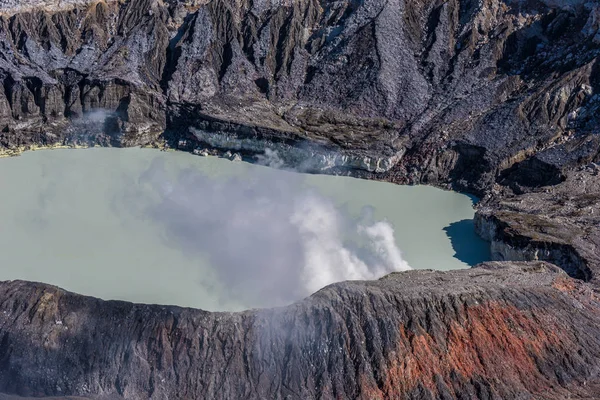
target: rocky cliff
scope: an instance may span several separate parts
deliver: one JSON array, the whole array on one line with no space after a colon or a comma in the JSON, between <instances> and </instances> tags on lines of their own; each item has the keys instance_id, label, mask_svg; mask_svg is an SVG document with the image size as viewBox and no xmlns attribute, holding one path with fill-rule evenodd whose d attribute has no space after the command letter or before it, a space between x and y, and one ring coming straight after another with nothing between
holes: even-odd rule
<instances>
[{"instance_id":1,"label":"rocky cliff","mask_svg":"<svg viewBox=\"0 0 600 400\"><path fill-rule=\"evenodd\" d=\"M540 262L525 264L485 264L473 269L450 273L418 271L390 275L378 281L342 283L325 288L308 299L285 308L237 313L213 313L174 307L137 305L121 302L107 302L72 294L51 286L15 281L0 284L0 389L25 396L76 396L98 398L155 399L171 398L252 399L296 399L319 398L354 399L421 399L592 398L599 393L598 369L600 358L600 298L587 284L573 280L556 267Z\"/></svg>"},{"instance_id":2,"label":"rocky cliff","mask_svg":"<svg viewBox=\"0 0 600 400\"><path fill-rule=\"evenodd\" d=\"M411 272L377 281L334 285L289 308L231 314L212 314L194 310L99 301L38 284L18 282L0 284L0 392L22 395L146 398L600 398L598 277L600 273L600 63L600 5L597 1L519 0L347 0L113 0L0 0L0 156L42 146L118 146L149 145L237 152L249 158L274 148L283 163L302 164L312 171L342 173L399 183L424 183L471 192L481 197L476 219L477 231L491 242L493 258L505 262L454 273ZM560 267L569 277L540 259Z\"/></svg>"},{"instance_id":3,"label":"rocky cliff","mask_svg":"<svg viewBox=\"0 0 600 400\"><path fill-rule=\"evenodd\" d=\"M217 132L238 139L302 144L367 158L366 164L354 163L349 168L391 173L398 181L450 184L482 194L500 172L552 146L593 135L596 126L597 56L600 50L598 6L595 2L511 1L436 1L370 0L363 2L314 1L266 2L218 0L39 1L16 2L4 0L0 3L1 71L4 89L0 91L0 143L6 152L33 144L80 143L111 145L150 144L161 137L206 142L205 133ZM103 122L84 129L87 113ZM209 145L227 147L227 142L212 141ZM257 151L248 142L240 150Z\"/></svg>"}]
</instances>

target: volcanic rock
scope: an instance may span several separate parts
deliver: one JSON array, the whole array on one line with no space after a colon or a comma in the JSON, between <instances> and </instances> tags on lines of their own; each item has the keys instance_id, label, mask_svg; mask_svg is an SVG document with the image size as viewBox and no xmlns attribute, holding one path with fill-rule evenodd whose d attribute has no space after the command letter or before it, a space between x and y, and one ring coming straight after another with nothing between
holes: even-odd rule
<instances>
[{"instance_id":1,"label":"volcanic rock","mask_svg":"<svg viewBox=\"0 0 600 400\"><path fill-rule=\"evenodd\" d=\"M96 300L41 284L21 282L0 283L0 392L25 396L77 396L89 398L257 398L554 399L599 397L600 304L597 297L600 268L600 120L600 7L595 0L515 0L287 0L283 1L215 0L0 0L0 155L14 155L33 147L158 145L209 154L235 153L246 159L271 151L281 166L301 164L310 172L345 174L403 184L429 184L479 195L476 230L491 243L493 262L462 272L412 272L392 275L378 281L335 284L290 307L233 314Z\"/></svg>"},{"instance_id":2,"label":"volcanic rock","mask_svg":"<svg viewBox=\"0 0 600 400\"><path fill-rule=\"evenodd\" d=\"M552 398L580 398L597 394L600 353L600 298L590 285L570 278L561 269L543 262L527 263L487 263L469 270L451 272L415 271L392 274L378 281L336 283L305 300L284 308L233 313L211 313L192 309L104 301L70 293L48 285L17 281L0 283L0 389L24 396L70 396L131 399L194 398L300 399L313 398L359 399Z\"/></svg>"}]
</instances>

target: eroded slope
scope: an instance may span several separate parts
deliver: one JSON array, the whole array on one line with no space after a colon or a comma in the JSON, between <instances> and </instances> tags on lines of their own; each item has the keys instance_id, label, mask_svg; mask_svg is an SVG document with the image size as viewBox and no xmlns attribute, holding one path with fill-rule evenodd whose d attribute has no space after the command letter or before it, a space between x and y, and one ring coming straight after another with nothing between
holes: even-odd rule
<instances>
[{"instance_id":1,"label":"eroded slope","mask_svg":"<svg viewBox=\"0 0 600 400\"><path fill-rule=\"evenodd\" d=\"M469 270L451 272L415 271L391 275L379 281L343 283L327 287L303 302L285 308L237 313L209 313L198 310L103 301L74 294L46 285L14 281L0 284L0 390L23 395L72 395L105 398L115 396L130 399L166 398L295 398L375 399L380 398L556 398L592 396L596 393L600 352L600 304L597 295L586 284L572 280L557 268L545 263L489 264Z\"/></svg>"},{"instance_id":2,"label":"eroded slope","mask_svg":"<svg viewBox=\"0 0 600 400\"><path fill-rule=\"evenodd\" d=\"M240 151L246 157L276 147L285 161L324 158L317 170L342 172L399 183L426 183L469 191L483 197L477 220L479 233L491 240L494 258L508 260L548 260L580 280L572 279L541 262L490 264L472 270L448 273L412 272L374 282L337 284L289 308L231 314L213 314L195 310L100 301L72 294L48 286L22 282L0 283L0 391L28 395L150 398L598 398L600 311L597 292L600 197L598 121L599 92L600 8L597 2L540 0L494 0L236 1L228 0L192 1L126 0L109 2L0 0L0 153L13 154L30 147L60 145L132 145L166 143L189 150L206 147Z\"/></svg>"},{"instance_id":3,"label":"eroded slope","mask_svg":"<svg viewBox=\"0 0 600 400\"><path fill-rule=\"evenodd\" d=\"M347 154L356 154L383 162L351 163L350 168L381 172L391 170L388 180L450 184L482 194L501 171L537 152L595 130L597 99L598 7L595 3L535 1L487 0L483 2L374 0L355 2L304 0L285 2L180 1L130 0L117 2L67 2L58 7L49 3L30 2L19 7L8 1L1 3L5 12L0 26L4 98L0 97L1 121L5 128L1 142L6 149L30 144L74 142L125 145L153 143L167 127L166 138L176 142L181 137L200 142L189 128L274 141L310 142ZM65 130L65 126L97 108L110 113L84 135L82 126Z\"/></svg>"}]
</instances>

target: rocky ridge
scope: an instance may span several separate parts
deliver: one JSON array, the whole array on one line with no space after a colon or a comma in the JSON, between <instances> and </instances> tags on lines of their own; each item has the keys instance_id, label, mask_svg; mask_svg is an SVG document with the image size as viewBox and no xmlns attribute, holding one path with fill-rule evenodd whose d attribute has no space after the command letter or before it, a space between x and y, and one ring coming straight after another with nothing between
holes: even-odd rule
<instances>
[{"instance_id":1,"label":"rocky ridge","mask_svg":"<svg viewBox=\"0 0 600 400\"><path fill-rule=\"evenodd\" d=\"M51 286L17 281L0 283L0 389L25 396L45 396L74 395L93 398L159 399L166 398L262 399L309 398L359 399L552 398L593 398L599 392L598 369L600 357L600 298L587 284L571 279L557 267L542 262L502 264L489 262L473 269L453 272L415 271L390 275L378 281L334 283L304 301L282 308L231 313L209 313L198 310L103 301L70 293Z\"/></svg>"},{"instance_id":2,"label":"rocky ridge","mask_svg":"<svg viewBox=\"0 0 600 400\"><path fill-rule=\"evenodd\" d=\"M292 1L222 0L0 1L0 154L12 155L31 148L48 147L163 145L201 153L233 151L248 159L273 148L283 164L301 165L309 171L346 174L398 183L423 183L474 193L482 198L476 216L477 231L491 242L493 259L504 261L504 273L494 263L468 272L434 275L444 282L471 278L484 271L487 281L477 285L489 306L479 317L467 313L476 293L465 289L459 305L439 299L455 296L452 287L434 297L431 285L414 273L365 284L340 284L288 309L264 311L271 316L301 313L315 341L341 340L337 329L360 332L372 319L381 341L371 347L348 338L346 354L312 370L314 360L288 357L299 349L280 338L276 348L286 354L270 354L261 362L279 371L268 385L243 353L257 343L247 341L247 334L261 313L215 314L171 308L104 303L35 284L6 283L0 298L6 315L23 308L21 319L5 320L0 331L0 391L29 395L122 396L126 398L270 397L277 398L532 398L596 397L598 318L597 286L600 269L600 148L598 112L600 105L600 3L593 1L519 0L438 0ZM98 324L99 338L58 334L54 312L75 313L82 306L85 323ZM188 355L202 325L238 341L227 351L222 342L207 339L183 362L165 349L181 339ZM448 358L452 320L465 329L458 361L474 350L480 364L470 363L469 371ZM230 377L218 372L195 383L177 375L183 367L202 375L222 361L221 356L238 371ZM83 355L123 357L140 379L115 370L114 360L74 361ZM145 313L143 322L128 318L119 332L111 332L109 321L125 309ZM416 308L398 298L405 289L401 281L415 279L416 300L434 308ZM336 294L353 287L372 294L372 307L365 311L355 297ZM476 325L493 323L499 329L488 332L491 350L483 355ZM176 339L166 321L189 321L206 317ZM407 337L421 346L408 347L398 329L413 320L422 321ZM326 303L345 319L337 325L317 312ZM565 334L540 343L527 338L541 336L540 325ZM496 370L489 362L498 351L516 367ZM503 284L511 273L528 281L534 276L544 281L537 285ZM523 361L536 377L535 384L525 385L517 370ZM570 279L538 260L552 262L577 280ZM403 357L431 360L429 369ZM113 347L136 338L139 347ZM50 318L37 316L47 302ZM516 353L502 353L513 339ZM73 316L71 331L83 323ZM175 378L182 382L181 390L171 385ZM28 346L43 337L48 342ZM544 271L533 275L533 265Z\"/></svg>"}]
</instances>

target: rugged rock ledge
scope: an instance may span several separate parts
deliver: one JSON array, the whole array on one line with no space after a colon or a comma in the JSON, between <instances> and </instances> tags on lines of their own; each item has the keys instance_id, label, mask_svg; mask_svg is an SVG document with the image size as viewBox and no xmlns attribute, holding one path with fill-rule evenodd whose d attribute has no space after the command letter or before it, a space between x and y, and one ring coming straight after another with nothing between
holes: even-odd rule
<instances>
[{"instance_id":1,"label":"rugged rock ledge","mask_svg":"<svg viewBox=\"0 0 600 400\"><path fill-rule=\"evenodd\" d=\"M571 279L552 264L538 263L489 263L470 270L450 272L418 271L394 274L377 281L333 284L300 303L284 308L236 313L210 313L192 309L103 301L70 293L51 286L18 281L0 283L0 389L26 396L74 395L83 397L140 399L179 398L249 399L318 398L355 399L399 398L414 399L439 398L570 398L594 397L597 393L600 355L600 299L588 284Z\"/></svg>"},{"instance_id":2,"label":"rugged rock ledge","mask_svg":"<svg viewBox=\"0 0 600 400\"><path fill-rule=\"evenodd\" d=\"M295 164L309 158L308 170L349 174L398 183L423 183L472 192L482 198L475 221L480 234L491 242L494 259L512 261L454 273L411 272L374 282L337 284L289 308L233 314L212 314L194 310L99 301L38 284L18 282L0 284L0 392L27 395L145 398L566 398L600 397L598 277L600 273L600 113L600 6L596 1L516 0L376 0L354 1L304 0L279 1L225 0L0 0L0 155L12 155L36 147L166 145L191 151L203 148L238 151L247 158L274 148L284 162ZM570 278L536 259L552 262L568 273Z\"/></svg>"},{"instance_id":3,"label":"rugged rock ledge","mask_svg":"<svg viewBox=\"0 0 600 400\"><path fill-rule=\"evenodd\" d=\"M510 260L545 260L559 265L573 277L598 283L600 268L600 188L599 167L594 165L570 173L564 182L555 186L548 186L521 194L505 194L483 202L476 216L476 226L481 236L491 241L493 259Z\"/></svg>"},{"instance_id":4,"label":"rugged rock ledge","mask_svg":"<svg viewBox=\"0 0 600 400\"><path fill-rule=\"evenodd\" d=\"M219 0L39 1L16 2L0 1L1 73L4 87L0 91L0 143L6 152L32 145L64 143L115 145L149 144L164 138L175 144L181 138L199 141L189 128L278 142L292 138L298 143L318 144L347 157L388 161L378 168L364 168L360 162L347 166L353 170L391 171L386 179L454 186L483 195L502 171L560 143L590 139L597 128L597 57L600 50L598 4L575 0L564 4L548 0L526 2L502 0L440 2L436 1L370 0L364 3L306 0L279 3ZM83 115L102 109L101 121L81 128Z\"/></svg>"}]
</instances>

